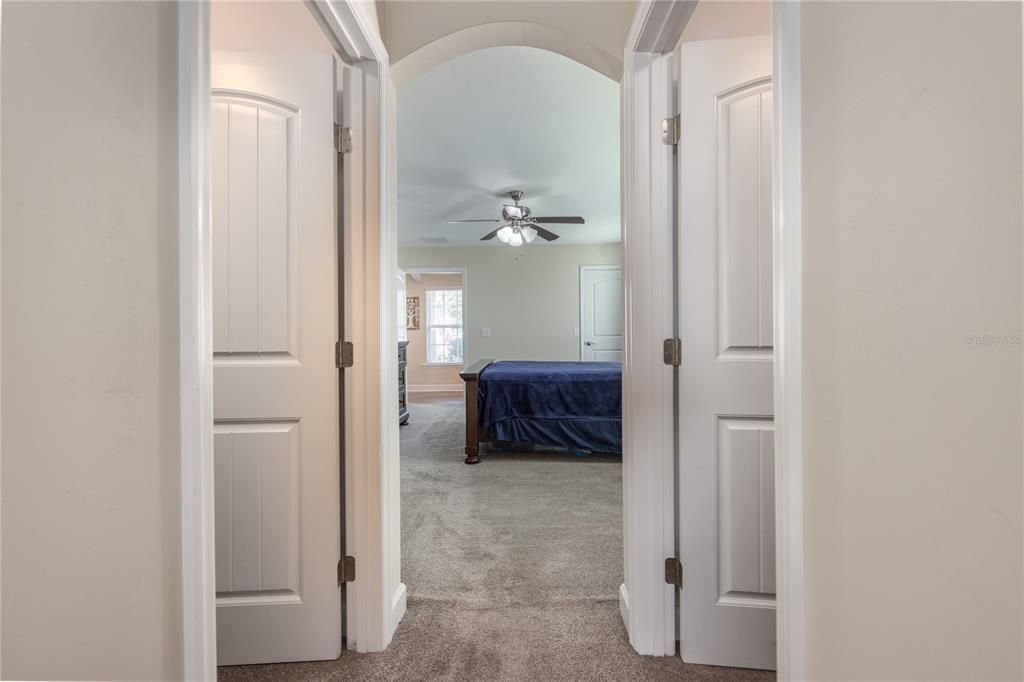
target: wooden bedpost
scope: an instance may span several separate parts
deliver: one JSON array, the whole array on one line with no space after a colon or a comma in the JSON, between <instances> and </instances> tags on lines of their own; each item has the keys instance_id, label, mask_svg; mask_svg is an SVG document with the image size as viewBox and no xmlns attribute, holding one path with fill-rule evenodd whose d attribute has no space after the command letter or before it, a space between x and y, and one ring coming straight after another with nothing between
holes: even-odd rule
<instances>
[{"instance_id":1,"label":"wooden bedpost","mask_svg":"<svg viewBox=\"0 0 1024 682\"><path fill-rule=\"evenodd\" d=\"M479 403L479 376L485 368L493 363L493 359L483 359L461 372L460 376L465 382L466 446L465 447L466 459L464 460L466 464L474 464L479 463L480 435L478 407Z\"/></svg>"}]
</instances>

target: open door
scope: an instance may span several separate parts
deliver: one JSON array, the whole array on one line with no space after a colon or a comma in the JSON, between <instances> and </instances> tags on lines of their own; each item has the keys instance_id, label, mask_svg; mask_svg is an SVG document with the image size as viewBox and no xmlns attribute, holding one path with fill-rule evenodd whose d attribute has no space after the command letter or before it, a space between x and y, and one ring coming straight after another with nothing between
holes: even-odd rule
<instances>
[{"instance_id":1,"label":"open door","mask_svg":"<svg viewBox=\"0 0 1024 682\"><path fill-rule=\"evenodd\" d=\"M219 665L334 659L341 651L341 599L337 573L340 556L339 376L333 356L338 327L338 287L335 209L336 166L333 136L336 63L331 56L213 51L212 56L211 176L213 248L217 654Z\"/></svg>"},{"instance_id":2,"label":"open door","mask_svg":"<svg viewBox=\"0 0 1024 682\"><path fill-rule=\"evenodd\" d=\"M758 37L683 43L680 54L679 231L679 319L682 356L679 379L679 464L680 554L683 565L683 586L680 596L680 649L685 662L754 668L776 668L773 420L772 189L772 73L770 37Z\"/></svg>"}]
</instances>

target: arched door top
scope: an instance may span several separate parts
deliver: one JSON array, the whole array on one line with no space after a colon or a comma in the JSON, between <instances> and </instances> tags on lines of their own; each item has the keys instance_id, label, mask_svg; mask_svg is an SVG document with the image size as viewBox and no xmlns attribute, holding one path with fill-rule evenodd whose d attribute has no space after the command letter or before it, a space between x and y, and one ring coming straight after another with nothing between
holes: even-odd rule
<instances>
[{"instance_id":1,"label":"arched door top","mask_svg":"<svg viewBox=\"0 0 1024 682\"><path fill-rule=\"evenodd\" d=\"M586 66L617 82L621 80L623 66L622 59L590 44L569 33L541 24L529 22L496 22L463 29L444 36L414 51L391 66L390 72L395 85L399 87L434 67L461 55L492 47L521 46L542 49L559 54Z\"/></svg>"}]
</instances>

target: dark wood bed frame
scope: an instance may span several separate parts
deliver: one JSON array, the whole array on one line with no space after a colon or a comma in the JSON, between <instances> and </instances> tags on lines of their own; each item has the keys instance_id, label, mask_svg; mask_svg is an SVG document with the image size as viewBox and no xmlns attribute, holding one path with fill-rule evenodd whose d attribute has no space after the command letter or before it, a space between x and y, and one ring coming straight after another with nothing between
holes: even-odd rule
<instances>
[{"instance_id":1,"label":"dark wood bed frame","mask_svg":"<svg viewBox=\"0 0 1024 682\"><path fill-rule=\"evenodd\" d=\"M467 464L475 464L479 463L480 444L494 442L492 437L480 426L478 410L479 400L479 376L486 367L493 363L494 359L483 359L461 372L460 377L465 381L466 442L465 451L467 458L463 461Z\"/></svg>"}]
</instances>

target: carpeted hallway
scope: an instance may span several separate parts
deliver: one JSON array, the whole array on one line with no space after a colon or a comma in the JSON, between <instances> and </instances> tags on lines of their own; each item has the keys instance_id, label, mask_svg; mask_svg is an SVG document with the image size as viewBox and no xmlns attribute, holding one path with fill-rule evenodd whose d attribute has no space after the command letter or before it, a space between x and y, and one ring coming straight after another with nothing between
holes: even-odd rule
<instances>
[{"instance_id":1,"label":"carpeted hallway","mask_svg":"<svg viewBox=\"0 0 1024 682\"><path fill-rule=\"evenodd\" d=\"M580 457L564 454L486 453L479 466L463 465L463 403L455 397L411 404L411 422L402 429L402 576L408 588L408 610L387 652L376 654L344 653L338 661L220 668L220 680L609 680L672 679L711 680L772 680L775 674L683 664L676 658L638 657L629 646L618 610L617 591L622 578L621 468L619 458Z\"/></svg>"}]
</instances>

